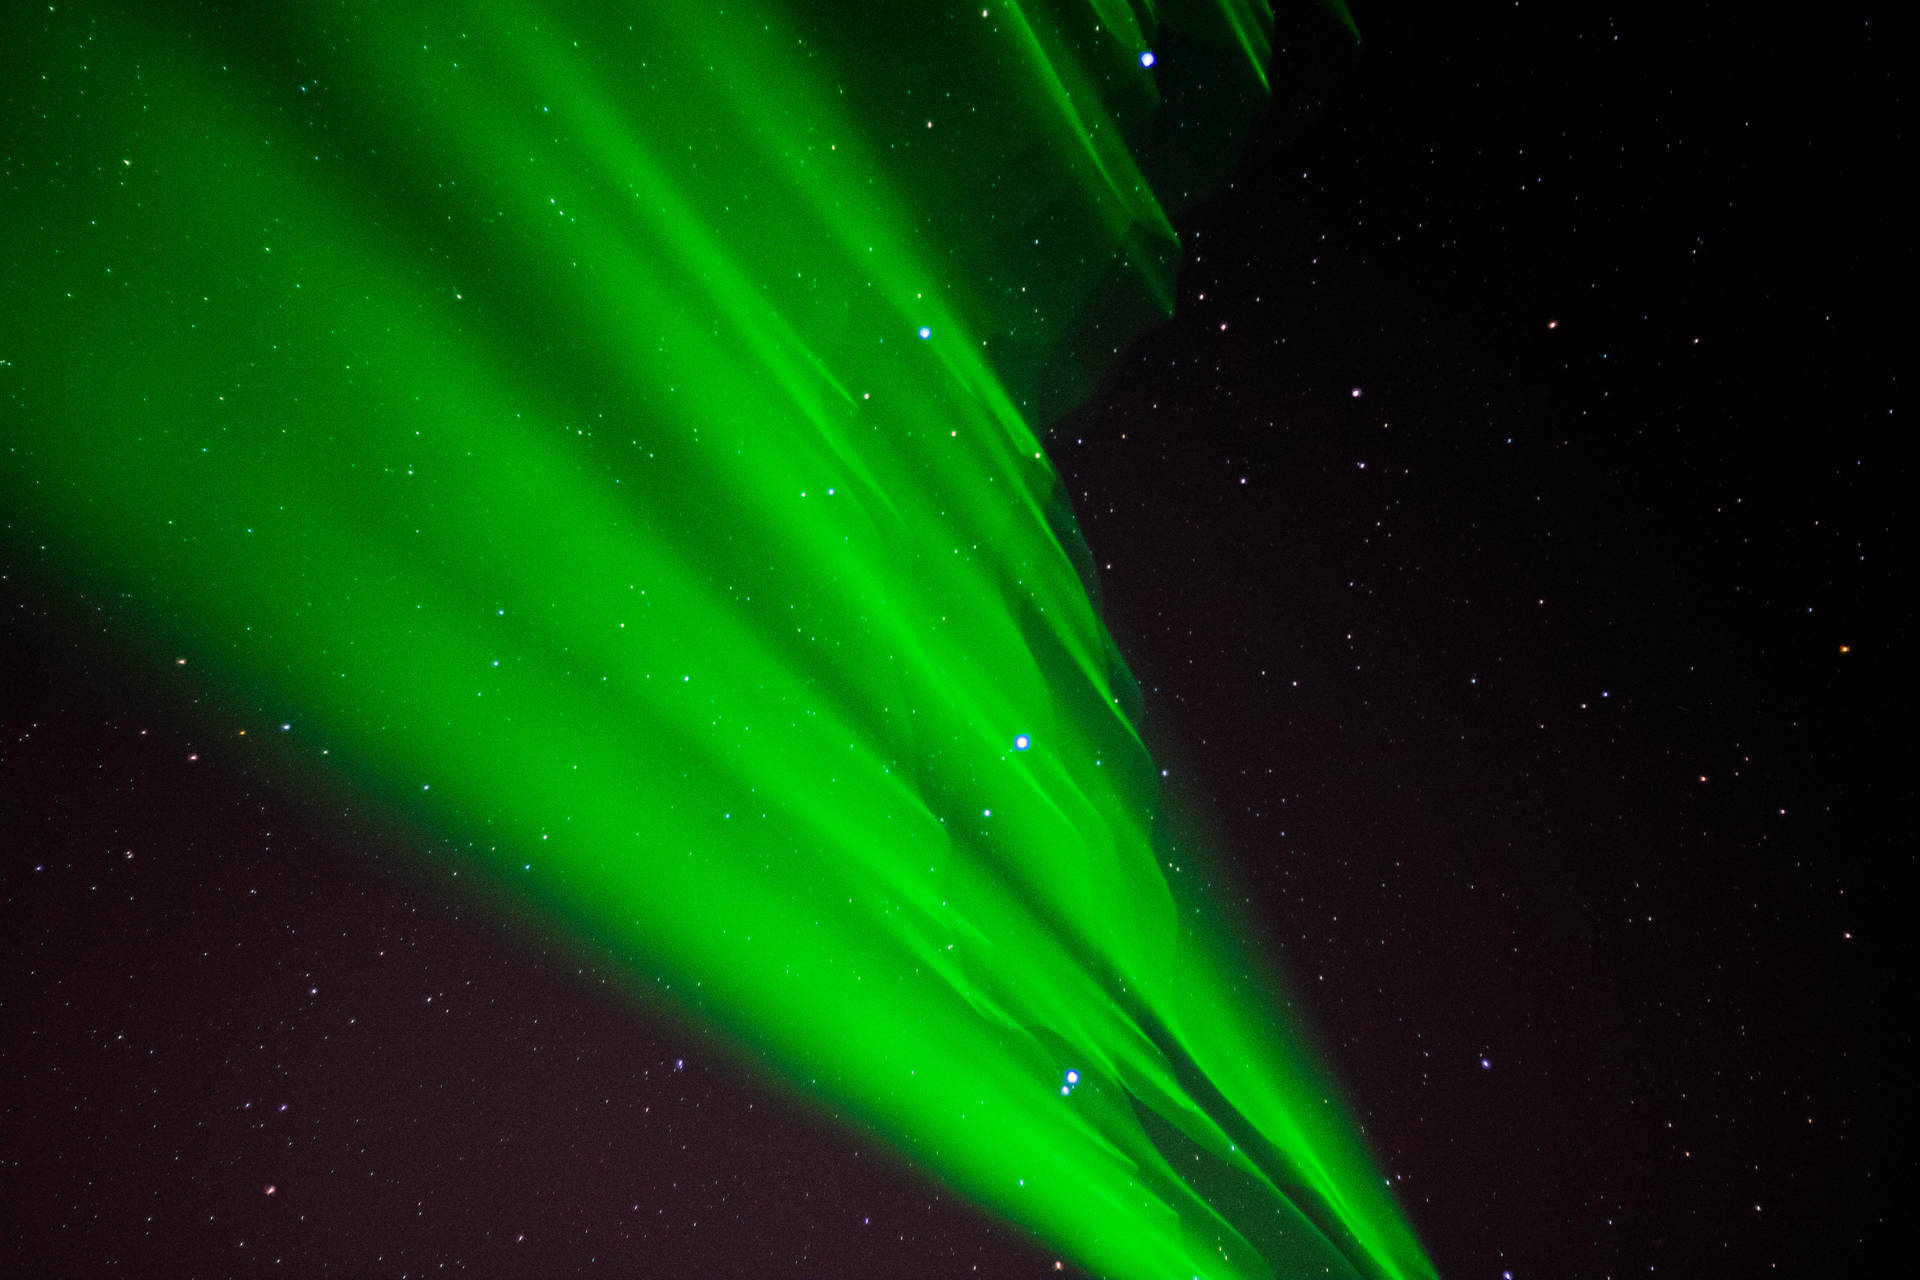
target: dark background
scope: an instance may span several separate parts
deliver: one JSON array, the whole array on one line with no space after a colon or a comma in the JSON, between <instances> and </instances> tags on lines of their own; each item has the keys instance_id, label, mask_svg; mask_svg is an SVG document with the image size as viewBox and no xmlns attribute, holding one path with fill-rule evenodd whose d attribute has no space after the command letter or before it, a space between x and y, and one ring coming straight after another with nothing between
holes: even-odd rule
<instances>
[{"instance_id":1,"label":"dark background","mask_svg":"<svg viewBox=\"0 0 1920 1280\"><path fill-rule=\"evenodd\" d=\"M1911 254L1895 233L1891 184L1912 167L1892 42L1863 8L1801 9L1791 21L1705 4L1638 11L1529 1L1502 6L1355 5L1368 44L1346 79L1299 112L1287 93L1229 195L1194 219L1177 320L1145 338L1053 440L1166 763L1206 802L1250 909L1293 980L1382 1162L1445 1277L1851 1275L1890 1240L1891 1196L1912 1177L1891 1064L1912 1050L1892 933L1914 855L1893 824L1908 761L1909 574L1894 531L1911 480L1892 443ZM253 1273L870 1277L1051 1275L1053 1255L731 1067L700 1034L632 1010L583 956L544 951L415 871L426 836L372 824L340 798L306 791L197 708L185 675L148 678L119 664L138 644L106 602L58 603L35 551L9 539L1 568L0 851L0 1274Z\"/></svg>"}]
</instances>

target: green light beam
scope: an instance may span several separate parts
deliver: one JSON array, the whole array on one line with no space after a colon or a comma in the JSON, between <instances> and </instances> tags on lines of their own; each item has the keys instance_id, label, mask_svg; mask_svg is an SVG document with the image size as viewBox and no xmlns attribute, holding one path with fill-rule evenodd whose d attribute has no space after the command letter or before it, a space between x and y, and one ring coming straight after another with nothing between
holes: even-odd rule
<instances>
[{"instance_id":1,"label":"green light beam","mask_svg":"<svg viewBox=\"0 0 1920 1280\"><path fill-rule=\"evenodd\" d=\"M1175 211L1224 180L1230 147L1167 116L1163 88L1247 123L1264 102L1274 15L1248 0L1037 0L939 12L840 5L341 5L313 0L217 19L198 6L57 7L12 21L4 71L4 494L12 537L45 549L78 589L118 595L152 662L181 660L229 705L288 729L287 750L471 846L497 885L676 998L810 1098L880 1132L911 1160L1099 1272L1126 1279L1434 1274L1273 987L1191 870L1136 726L1139 696L1074 564L1080 538L1035 427L1172 299Z\"/></svg>"}]
</instances>

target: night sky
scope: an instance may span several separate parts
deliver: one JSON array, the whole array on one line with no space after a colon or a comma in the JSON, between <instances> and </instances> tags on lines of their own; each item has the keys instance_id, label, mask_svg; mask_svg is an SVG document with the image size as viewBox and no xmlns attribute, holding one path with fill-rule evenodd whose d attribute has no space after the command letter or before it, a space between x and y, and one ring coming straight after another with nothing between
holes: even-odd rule
<instances>
[{"instance_id":1,"label":"night sky","mask_svg":"<svg viewBox=\"0 0 1920 1280\"><path fill-rule=\"evenodd\" d=\"M1354 6L1367 44L1349 73L1303 108L1284 94L1230 193L1192 218L1176 319L1140 340L1049 441L1098 564L1105 613L1143 686L1155 753L1209 817L1250 917L1279 958L1443 1277L1850 1275L1891 1242L1887 1215L1913 1160L1896 1137L1893 1062L1912 1047L1894 985L1893 906L1913 862L1895 828L1912 598L1894 530L1910 477L1895 457L1898 300L1913 266L1890 197L1908 147L1891 43L1861 9L1807 10L1788 24L1707 5L1626 11L1528 3L1501 7ZM424 871L436 840L282 768L227 725L183 672L152 673L112 600L76 599L16 528L0 544L6 673L0 729L0 1272L22 1276L222 1274L832 1277L1051 1276L1055 1256L740 1065L706 1034L622 997L593 958L538 939Z\"/></svg>"}]
</instances>

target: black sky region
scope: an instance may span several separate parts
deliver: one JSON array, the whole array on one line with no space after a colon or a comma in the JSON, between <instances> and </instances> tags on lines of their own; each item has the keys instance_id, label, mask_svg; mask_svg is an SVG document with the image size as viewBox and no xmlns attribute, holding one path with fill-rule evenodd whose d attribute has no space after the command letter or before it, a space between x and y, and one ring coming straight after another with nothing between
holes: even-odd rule
<instances>
[{"instance_id":1,"label":"black sky region","mask_svg":"<svg viewBox=\"0 0 1920 1280\"><path fill-rule=\"evenodd\" d=\"M1356 4L1366 46L1349 74L1305 115L1281 107L1227 195L1194 218L1176 319L1140 340L1053 442L1166 763L1207 806L1251 917L1283 964L1413 1221L1446 1278L1857 1275L1891 1240L1892 1197L1913 1171L1896 1119L1912 1038L1897 980L1896 907L1913 865L1904 653L1911 652L1910 563L1896 533L1912 480L1895 442L1911 260L1892 186L1911 165L1897 41L1871 10L1846 5L1774 14L1722 5ZM566 1275L889 1278L1054 1276L1054 1254L732 1066L712 1041L623 1001L589 958L541 945L424 878L414 854L432 844L281 775L200 718L189 690L122 667L123 621L47 587L48 568L12 528L0 544L0 1205L0 1273L11 1275Z\"/></svg>"}]
</instances>

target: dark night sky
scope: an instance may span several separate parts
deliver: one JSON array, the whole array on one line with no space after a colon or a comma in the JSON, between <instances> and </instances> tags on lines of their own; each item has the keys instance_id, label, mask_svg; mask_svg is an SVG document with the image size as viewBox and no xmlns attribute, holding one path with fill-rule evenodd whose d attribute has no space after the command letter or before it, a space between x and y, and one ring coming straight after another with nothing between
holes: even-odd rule
<instances>
[{"instance_id":1,"label":"dark night sky","mask_svg":"<svg viewBox=\"0 0 1920 1280\"><path fill-rule=\"evenodd\" d=\"M1282 109L1228 198L1196 219L1177 320L1143 339L1053 442L1100 570L1108 617L1143 684L1164 760L1197 794L1435 1262L1448 1278L1847 1275L1888 1245L1891 1193L1911 1177L1889 1101L1912 1037L1893 992L1892 904L1913 863L1892 823L1907 717L1896 660L1911 642L1905 553L1897 552L1895 298L1912 274L1889 190L1908 150L1893 47L1862 9L1805 10L1787 25L1704 5L1633 12L1528 2L1504 7L1354 6L1369 43L1351 75L1303 122ZM26 1275L310 1273L786 1277L1042 1276L1054 1256L732 1067L702 1035L630 1007L583 957L545 950L413 870L430 837L366 820L214 730L190 693L123 670L124 624L48 593L33 549L2 542L6 678L0 721L0 1273Z\"/></svg>"}]
</instances>

